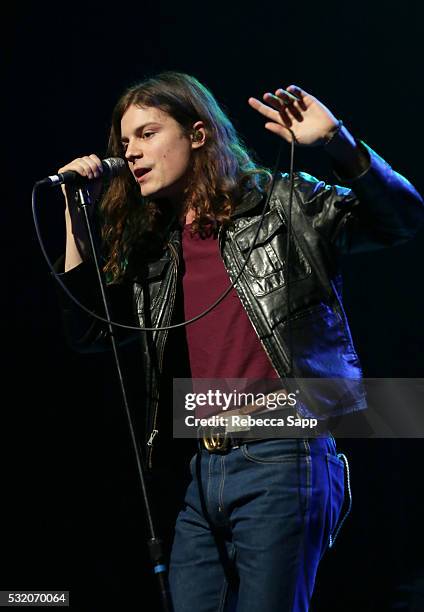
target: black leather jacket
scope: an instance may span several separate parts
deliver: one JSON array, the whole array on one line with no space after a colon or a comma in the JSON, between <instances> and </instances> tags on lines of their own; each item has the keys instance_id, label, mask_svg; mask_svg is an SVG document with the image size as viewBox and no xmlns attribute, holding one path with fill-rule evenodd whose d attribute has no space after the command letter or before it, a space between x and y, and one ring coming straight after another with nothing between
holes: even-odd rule
<instances>
[{"instance_id":1,"label":"black leather jacket","mask_svg":"<svg viewBox=\"0 0 424 612\"><path fill-rule=\"evenodd\" d=\"M319 419L365 408L365 397L360 383L361 369L353 344L340 295L339 256L344 254L399 244L411 238L424 220L423 201L410 183L396 172L376 153L367 147L371 161L369 169L351 183L351 188L327 185L304 172L295 175L295 196L293 200L290 287L290 339L287 322L286 252L289 181L287 174L278 176L256 243L236 289L251 322L274 368L281 378L286 377L291 360L295 377L357 380L358 384L339 387L337 394L330 394L320 405ZM182 262L181 231L175 228L170 235L167 249L160 259L146 266L145 271L133 284L133 300L140 325L150 327L168 326L172 321ZM238 274L254 237L266 197L257 191L252 191L244 196L232 216L233 223L228 230L220 230L219 244L222 257L231 281ZM146 441L150 465L151 453L158 430L158 412L161 374L168 331L156 331L152 333L141 333L146 389ZM78 350L101 346L107 334L101 330L79 333L73 320L72 343Z\"/></svg>"}]
</instances>

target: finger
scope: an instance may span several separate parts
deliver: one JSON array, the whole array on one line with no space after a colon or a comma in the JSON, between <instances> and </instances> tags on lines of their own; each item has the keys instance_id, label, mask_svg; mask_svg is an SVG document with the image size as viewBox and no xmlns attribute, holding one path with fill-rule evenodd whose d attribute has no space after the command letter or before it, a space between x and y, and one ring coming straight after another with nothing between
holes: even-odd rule
<instances>
[{"instance_id":1,"label":"finger","mask_svg":"<svg viewBox=\"0 0 424 612\"><path fill-rule=\"evenodd\" d=\"M298 103L299 107L303 110L307 110L307 106L305 100L305 99L309 94L296 85L292 84L286 88L286 91L294 95L298 98Z\"/></svg>"},{"instance_id":2,"label":"finger","mask_svg":"<svg viewBox=\"0 0 424 612\"><path fill-rule=\"evenodd\" d=\"M249 105L260 113L265 117L274 121L278 121L280 114L279 110L274 110L274 109L258 100L258 99L252 97L248 99Z\"/></svg>"},{"instance_id":3,"label":"finger","mask_svg":"<svg viewBox=\"0 0 424 612\"><path fill-rule=\"evenodd\" d=\"M101 162L95 155L94 157L98 159L93 159L92 155L88 156L84 156L83 160L87 167L88 173L88 179L97 178L102 174L103 170Z\"/></svg>"},{"instance_id":4,"label":"finger","mask_svg":"<svg viewBox=\"0 0 424 612\"><path fill-rule=\"evenodd\" d=\"M82 158L78 158L62 167L58 171L58 173L63 173L67 171L72 171L76 172L82 176L87 176L87 172L88 170L87 166Z\"/></svg>"},{"instance_id":5,"label":"finger","mask_svg":"<svg viewBox=\"0 0 424 612\"><path fill-rule=\"evenodd\" d=\"M289 105L290 103L289 99L285 96L286 97L278 97L270 92L267 92L263 95L263 99L270 105L274 108L279 111Z\"/></svg>"},{"instance_id":6,"label":"finger","mask_svg":"<svg viewBox=\"0 0 424 612\"><path fill-rule=\"evenodd\" d=\"M76 160L75 168L69 168L73 170L74 170L80 174L80 175L90 179L94 178L94 173L90 165L87 160L87 157L83 157L78 160Z\"/></svg>"},{"instance_id":7,"label":"finger","mask_svg":"<svg viewBox=\"0 0 424 612\"><path fill-rule=\"evenodd\" d=\"M83 176L91 180L92 179L97 178L103 173L103 168L98 166L97 162L92 159L91 156L86 156L79 158L72 163L65 169L72 170L77 172ZM100 159L99 161L101 166Z\"/></svg>"},{"instance_id":8,"label":"finger","mask_svg":"<svg viewBox=\"0 0 424 612\"><path fill-rule=\"evenodd\" d=\"M97 169L100 174L103 174L104 169L103 166L101 159L96 155L94 154L92 154L88 157L95 162Z\"/></svg>"},{"instance_id":9,"label":"finger","mask_svg":"<svg viewBox=\"0 0 424 612\"><path fill-rule=\"evenodd\" d=\"M292 94L281 88L276 90L275 95L270 93L264 94L264 99L271 105L279 109L283 108L288 109L292 113L294 108L294 115L297 120L301 120L301 115L299 109L296 105L298 98Z\"/></svg>"},{"instance_id":10,"label":"finger","mask_svg":"<svg viewBox=\"0 0 424 612\"><path fill-rule=\"evenodd\" d=\"M285 106L286 111L289 116L299 122L303 121L303 116L301 111L298 105L299 99L281 88L278 88L275 93L277 98L282 101Z\"/></svg>"},{"instance_id":11,"label":"finger","mask_svg":"<svg viewBox=\"0 0 424 612\"><path fill-rule=\"evenodd\" d=\"M292 119L288 112L288 103L286 103L282 100L273 94L266 92L263 97L264 99L269 105L274 107L278 112L281 118L285 124L291 125Z\"/></svg>"},{"instance_id":12,"label":"finger","mask_svg":"<svg viewBox=\"0 0 424 612\"><path fill-rule=\"evenodd\" d=\"M268 130L290 142L294 139L296 142L293 132L289 127L276 123L271 122L267 122L264 127Z\"/></svg>"},{"instance_id":13,"label":"finger","mask_svg":"<svg viewBox=\"0 0 424 612\"><path fill-rule=\"evenodd\" d=\"M101 162L96 155L97 161L96 161L90 156L83 156L85 157L78 158L67 164L58 170L59 174L68 171L72 171L76 172L82 176L86 177L90 179L95 178L101 174L103 170ZM98 168L100 164L101 169Z\"/></svg>"},{"instance_id":14,"label":"finger","mask_svg":"<svg viewBox=\"0 0 424 612\"><path fill-rule=\"evenodd\" d=\"M282 88L278 88L275 92L277 96L280 95L284 95L287 100L291 103L291 102L295 102L300 100L300 98L295 95L287 90L286 90Z\"/></svg>"},{"instance_id":15,"label":"finger","mask_svg":"<svg viewBox=\"0 0 424 612\"><path fill-rule=\"evenodd\" d=\"M250 98L249 103L252 107L266 117L276 123L280 123L285 126L289 128L292 126L292 118L287 114L285 106L272 94L268 93L264 95L264 99L270 97L270 104L272 100L272 103L277 107L275 110L264 104L255 98ZM275 98L275 100L271 99Z\"/></svg>"}]
</instances>

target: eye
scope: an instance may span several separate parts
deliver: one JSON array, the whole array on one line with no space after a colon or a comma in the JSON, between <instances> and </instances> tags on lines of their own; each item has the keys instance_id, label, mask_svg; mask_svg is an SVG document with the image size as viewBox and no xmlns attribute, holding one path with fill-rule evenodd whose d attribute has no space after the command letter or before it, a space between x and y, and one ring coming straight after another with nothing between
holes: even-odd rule
<instances>
[{"instance_id":1,"label":"eye","mask_svg":"<svg viewBox=\"0 0 424 612\"><path fill-rule=\"evenodd\" d=\"M143 139L147 139L154 135L156 133L151 131L145 131L143 135Z\"/></svg>"}]
</instances>

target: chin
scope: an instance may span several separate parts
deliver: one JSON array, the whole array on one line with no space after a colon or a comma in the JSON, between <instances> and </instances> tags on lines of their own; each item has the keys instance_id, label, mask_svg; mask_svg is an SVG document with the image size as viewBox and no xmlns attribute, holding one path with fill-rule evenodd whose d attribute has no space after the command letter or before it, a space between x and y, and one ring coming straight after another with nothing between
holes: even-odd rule
<instances>
[{"instance_id":1,"label":"chin","mask_svg":"<svg viewBox=\"0 0 424 612\"><path fill-rule=\"evenodd\" d=\"M156 197L161 194L162 190L160 189L156 189L152 187L145 185L147 186L140 185L140 190L143 197L155 198Z\"/></svg>"},{"instance_id":2,"label":"chin","mask_svg":"<svg viewBox=\"0 0 424 612\"><path fill-rule=\"evenodd\" d=\"M164 187L157 189L149 188L147 186L143 189L141 189L142 196L149 198L152 200L160 200L158 199L164 200L168 199L173 200L179 192L171 187L173 186Z\"/></svg>"}]
</instances>

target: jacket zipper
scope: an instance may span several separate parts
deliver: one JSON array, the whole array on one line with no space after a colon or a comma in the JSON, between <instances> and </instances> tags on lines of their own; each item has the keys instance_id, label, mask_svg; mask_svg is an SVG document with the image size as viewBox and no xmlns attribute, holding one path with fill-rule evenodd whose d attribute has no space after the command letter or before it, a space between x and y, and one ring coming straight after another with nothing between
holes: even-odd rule
<instances>
[{"instance_id":1,"label":"jacket zipper","mask_svg":"<svg viewBox=\"0 0 424 612\"><path fill-rule=\"evenodd\" d=\"M148 449L148 466L151 470L152 466L153 441L159 432L156 424L157 420L159 397L156 402L153 423L153 428L151 432L147 443ZM174 246L169 241L168 245L175 262L173 274L174 276L174 288L171 297L172 305L169 320L165 324L166 327L172 319L172 313L175 300L177 279L178 259L178 255ZM161 351L158 362L159 375L161 374L162 370L163 359L166 340L169 330L164 330L164 338Z\"/></svg>"},{"instance_id":2,"label":"jacket zipper","mask_svg":"<svg viewBox=\"0 0 424 612\"><path fill-rule=\"evenodd\" d=\"M147 444L150 448L153 444L154 437L158 434L158 430L154 428L151 434L147 443Z\"/></svg>"}]
</instances>

